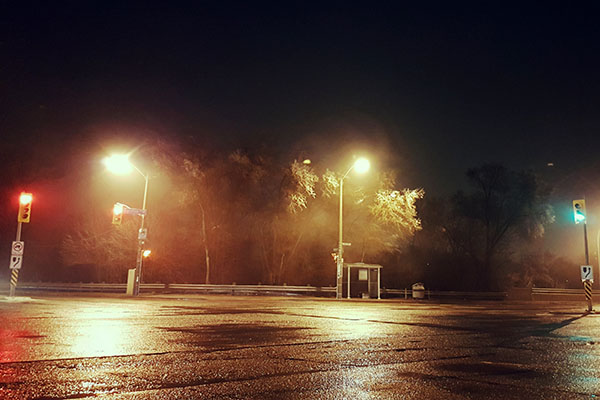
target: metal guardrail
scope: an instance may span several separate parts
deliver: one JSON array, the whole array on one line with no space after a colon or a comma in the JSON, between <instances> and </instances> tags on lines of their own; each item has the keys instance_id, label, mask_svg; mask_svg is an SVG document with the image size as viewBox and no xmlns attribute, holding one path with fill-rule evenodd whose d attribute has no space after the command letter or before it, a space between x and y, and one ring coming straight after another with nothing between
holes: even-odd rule
<instances>
[{"instance_id":1,"label":"metal guardrail","mask_svg":"<svg viewBox=\"0 0 600 400\"><path fill-rule=\"evenodd\" d=\"M125 293L127 285L125 284L90 283L60 283L30 282L19 282L16 290L31 290L54 291L64 291L97 292L110 292L112 293L121 292Z\"/></svg>"},{"instance_id":2,"label":"metal guardrail","mask_svg":"<svg viewBox=\"0 0 600 400\"><path fill-rule=\"evenodd\" d=\"M583 288L577 289L544 288L531 288L531 300L544 301L585 301L585 296Z\"/></svg>"},{"instance_id":3,"label":"metal guardrail","mask_svg":"<svg viewBox=\"0 0 600 400\"><path fill-rule=\"evenodd\" d=\"M140 291L149 292L185 292L208 293L237 294L310 294L314 295L335 293L336 287L294 286L256 285L234 285L198 284L173 284L151 283L142 283L140 286ZM62 291L98 292L125 293L127 288L125 283L113 284L115 283L58 283L36 282L26 282L18 284L18 289L23 290Z\"/></svg>"},{"instance_id":4,"label":"metal guardrail","mask_svg":"<svg viewBox=\"0 0 600 400\"><path fill-rule=\"evenodd\" d=\"M299 294L324 295L335 294L336 288L332 287L305 286L253 285L222 285L200 284L164 284L164 290L169 291L180 291L206 293L244 294ZM140 288L145 289L145 283Z\"/></svg>"},{"instance_id":5,"label":"metal guardrail","mask_svg":"<svg viewBox=\"0 0 600 400\"><path fill-rule=\"evenodd\" d=\"M177 283L171 284L153 283L142 283L139 289L143 292L179 292L209 294L250 295L286 295L335 296L336 291L335 287L273 285L241 285L233 284L229 285L213 284L187 284ZM61 292L90 292L125 293L127 284L123 283L116 284L112 283L69 283L23 282L18 285L18 290L35 290ZM424 298L441 298L491 300L504 300L507 296L506 292L472 292L450 291L435 291L425 290ZM381 288L381 297L392 298L412 298L412 289L391 289Z\"/></svg>"},{"instance_id":6,"label":"metal guardrail","mask_svg":"<svg viewBox=\"0 0 600 400\"><path fill-rule=\"evenodd\" d=\"M183 284L142 283L140 288L142 292L177 293L221 294L236 295L305 295L310 296L333 297L336 291L336 287L300 286L258 285L251 285ZM424 290L424 299L494 300L492 301L504 300L565 301L584 301L584 289L534 288L521 288L516 290L520 292L519 296L515 297L513 292L477 292ZM127 285L123 283L59 283L37 282L23 282L18 285L17 290L28 290L62 292L94 292L117 293L125 294ZM381 296L385 298L402 298L409 299L413 298L411 289L399 289L381 288Z\"/></svg>"},{"instance_id":7,"label":"metal guardrail","mask_svg":"<svg viewBox=\"0 0 600 400\"><path fill-rule=\"evenodd\" d=\"M507 298L507 292L477 292L455 291L446 291L424 290L424 298L443 298L489 300L503 300ZM412 289L382 289L381 293L387 297L399 297L412 298Z\"/></svg>"},{"instance_id":8,"label":"metal guardrail","mask_svg":"<svg viewBox=\"0 0 600 400\"><path fill-rule=\"evenodd\" d=\"M583 296L584 293L583 288L579 289L573 289L551 288L535 288L535 287L531 289L531 295L578 295Z\"/></svg>"}]
</instances>

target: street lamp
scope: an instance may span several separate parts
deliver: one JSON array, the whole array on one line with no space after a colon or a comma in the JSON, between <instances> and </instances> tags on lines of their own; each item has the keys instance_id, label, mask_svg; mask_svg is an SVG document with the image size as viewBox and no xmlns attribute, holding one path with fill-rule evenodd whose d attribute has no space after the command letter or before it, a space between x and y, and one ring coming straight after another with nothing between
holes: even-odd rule
<instances>
[{"instance_id":1,"label":"street lamp","mask_svg":"<svg viewBox=\"0 0 600 400\"><path fill-rule=\"evenodd\" d=\"M598 283L600 286L600 229L598 229L597 233L596 242L597 248L596 246L597 254L598 274L597 281L598 279Z\"/></svg>"},{"instance_id":2,"label":"street lamp","mask_svg":"<svg viewBox=\"0 0 600 400\"><path fill-rule=\"evenodd\" d=\"M340 179L340 188L339 211L339 228L338 247L337 270L336 299L342 299L343 269L343 184L344 180L353 169L359 173L363 173L367 172L370 166L370 162L365 158L358 158ZM347 297L350 298L350 294L348 291ZM347 279L350 279L349 275Z\"/></svg>"},{"instance_id":3,"label":"street lamp","mask_svg":"<svg viewBox=\"0 0 600 400\"><path fill-rule=\"evenodd\" d=\"M145 180L145 184L142 207L141 219L140 228L138 234L138 243L133 294L136 297L139 293L141 280L142 266L144 251L143 247L147 236L146 230L144 228L144 222L146 211L146 204L149 178L148 174L145 174L133 164L129 160L129 155L125 155L115 154L104 159L103 162L110 172L120 175L129 174L132 170L136 170Z\"/></svg>"}]
</instances>

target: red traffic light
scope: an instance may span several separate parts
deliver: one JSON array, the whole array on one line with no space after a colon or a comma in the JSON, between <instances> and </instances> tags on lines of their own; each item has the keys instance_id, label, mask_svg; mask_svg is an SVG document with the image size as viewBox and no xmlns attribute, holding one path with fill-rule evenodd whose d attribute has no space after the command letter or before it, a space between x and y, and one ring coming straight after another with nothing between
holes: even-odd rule
<instances>
[{"instance_id":1,"label":"red traffic light","mask_svg":"<svg viewBox=\"0 0 600 400\"><path fill-rule=\"evenodd\" d=\"M19 208L18 219L17 217L18 222L26 223L30 223L31 211L31 206L33 198L31 193L22 192L19 199Z\"/></svg>"},{"instance_id":2,"label":"red traffic light","mask_svg":"<svg viewBox=\"0 0 600 400\"><path fill-rule=\"evenodd\" d=\"M119 225L122 223L123 213L123 204L117 203L116 203L113 208L113 213L112 224Z\"/></svg>"},{"instance_id":3,"label":"red traffic light","mask_svg":"<svg viewBox=\"0 0 600 400\"><path fill-rule=\"evenodd\" d=\"M22 192L20 196L20 203L23 204L28 204L32 202L32 195L33 194L29 193Z\"/></svg>"}]
</instances>

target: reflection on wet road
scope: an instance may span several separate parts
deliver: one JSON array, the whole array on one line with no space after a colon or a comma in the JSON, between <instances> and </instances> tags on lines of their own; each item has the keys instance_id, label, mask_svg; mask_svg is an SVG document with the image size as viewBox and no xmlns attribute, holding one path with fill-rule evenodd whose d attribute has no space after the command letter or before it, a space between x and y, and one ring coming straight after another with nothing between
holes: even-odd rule
<instances>
[{"instance_id":1,"label":"reflection on wet road","mask_svg":"<svg viewBox=\"0 0 600 400\"><path fill-rule=\"evenodd\" d=\"M600 316L583 313L584 304L488 303L438 304L433 302L314 299L263 297L190 296L148 296L135 299L123 297L48 297L0 299L0 399L108 398L189 399L200 398L253 399L490 398L514 399L529 398L591 398L600 394Z\"/></svg>"}]
</instances>

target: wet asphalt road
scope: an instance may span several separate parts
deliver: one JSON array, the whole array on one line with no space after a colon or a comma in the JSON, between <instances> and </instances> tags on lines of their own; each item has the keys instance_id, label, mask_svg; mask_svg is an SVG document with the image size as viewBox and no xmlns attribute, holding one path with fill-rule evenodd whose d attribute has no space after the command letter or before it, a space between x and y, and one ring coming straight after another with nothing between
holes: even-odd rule
<instances>
[{"instance_id":1,"label":"wet asphalt road","mask_svg":"<svg viewBox=\"0 0 600 400\"><path fill-rule=\"evenodd\" d=\"M87 296L65 297L44 295L9 299L0 296L0 399L328 399L589 399L600 395L600 315L584 313L585 303L473 303L443 304L427 301L347 300L267 297L187 296L143 296L136 299L114 296Z\"/></svg>"}]
</instances>

